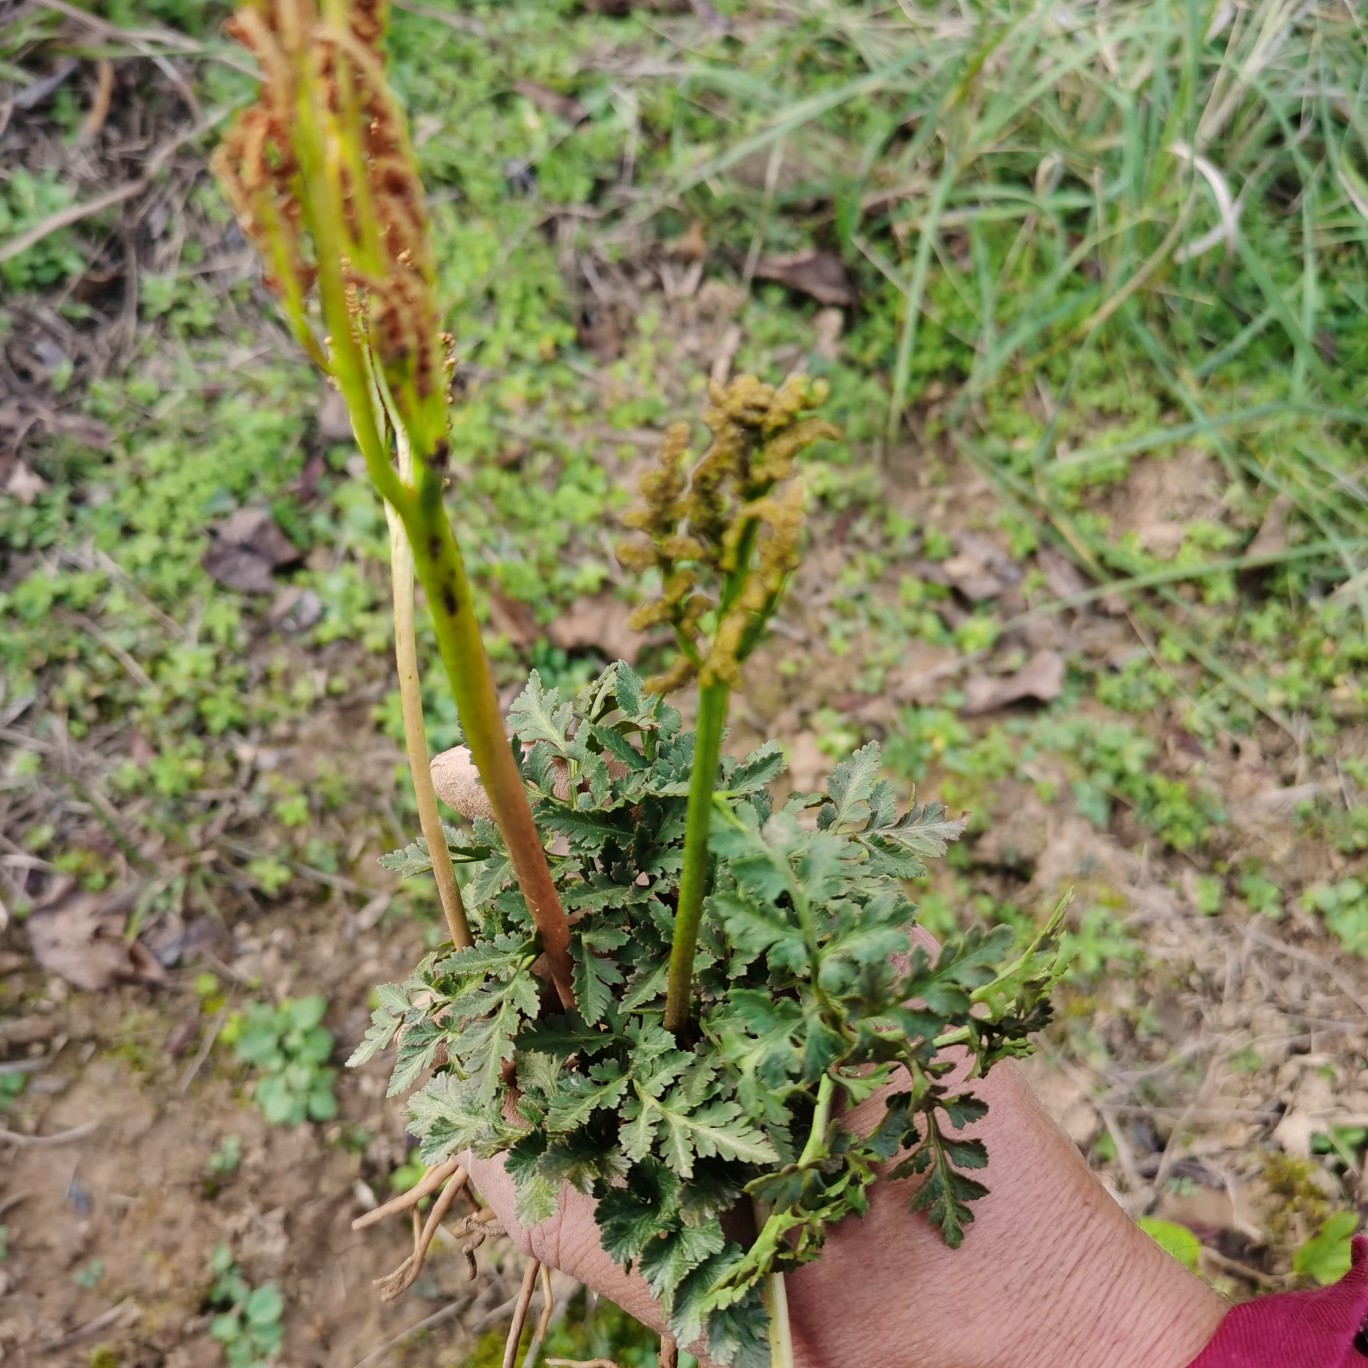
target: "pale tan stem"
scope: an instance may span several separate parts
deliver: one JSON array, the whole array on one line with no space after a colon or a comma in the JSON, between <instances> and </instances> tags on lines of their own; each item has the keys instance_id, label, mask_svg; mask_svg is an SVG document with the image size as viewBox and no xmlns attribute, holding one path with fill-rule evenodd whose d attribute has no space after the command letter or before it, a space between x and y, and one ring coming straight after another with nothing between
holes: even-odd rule
<instances>
[{"instance_id":1,"label":"pale tan stem","mask_svg":"<svg viewBox=\"0 0 1368 1368\"><path fill-rule=\"evenodd\" d=\"M390 537L396 659L406 751L418 810L420 826L429 851L433 873L450 936L457 949L474 944L442 827L431 777L418 672L414 610L415 571L412 553L402 521L388 503L384 504Z\"/></svg>"},{"instance_id":2,"label":"pale tan stem","mask_svg":"<svg viewBox=\"0 0 1368 1368\"><path fill-rule=\"evenodd\" d=\"M388 501L383 502L389 532L396 661L406 749L422 833L427 844L441 905L452 941L457 948L469 947L473 941L443 831L430 771L418 668L414 606L415 562L402 519ZM395 432L399 477L406 485L413 480L413 460L411 446L403 426L396 423ZM376 402L376 412L386 411L389 406Z\"/></svg>"}]
</instances>

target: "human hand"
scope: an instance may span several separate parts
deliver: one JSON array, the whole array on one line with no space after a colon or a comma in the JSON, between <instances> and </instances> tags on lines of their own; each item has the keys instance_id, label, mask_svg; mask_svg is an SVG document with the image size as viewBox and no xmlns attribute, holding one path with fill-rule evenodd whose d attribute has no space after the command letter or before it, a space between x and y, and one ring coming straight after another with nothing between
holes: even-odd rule
<instances>
[{"instance_id":1,"label":"human hand","mask_svg":"<svg viewBox=\"0 0 1368 1368\"><path fill-rule=\"evenodd\" d=\"M922 1217L907 1210L916 1179L875 1184L864 1219L848 1219L832 1229L819 1259L785 1276L796 1362L811 1368L1185 1368L1213 1335L1226 1310L1215 1294L1140 1231L1097 1182L1071 1143L1045 1114L1014 1064L1002 1063L973 1089L990 1107L984 1121L965 1129L988 1145L987 1196L974 1205L975 1219L960 1249L952 1251ZM567 1191L558 1215L530 1230L516 1223L514 1189L498 1161L467 1160L474 1183L522 1249L573 1276L658 1331L663 1327L658 1305L642 1278L627 1274L601 1250L592 1199ZM852 1128L875 1125L882 1105L877 1094L845 1119Z\"/></svg>"}]
</instances>

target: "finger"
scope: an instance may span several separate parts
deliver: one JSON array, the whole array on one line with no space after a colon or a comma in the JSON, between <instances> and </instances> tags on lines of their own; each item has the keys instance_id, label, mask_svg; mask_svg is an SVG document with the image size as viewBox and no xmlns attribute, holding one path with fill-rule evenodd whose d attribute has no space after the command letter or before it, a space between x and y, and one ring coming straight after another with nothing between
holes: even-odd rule
<instances>
[{"instance_id":1,"label":"finger","mask_svg":"<svg viewBox=\"0 0 1368 1368\"><path fill-rule=\"evenodd\" d=\"M431 762L430 770L435 791L442 800L468 820L480 817L493 820L493 811L469 751L465 746L458 746L438 754Z\"/></svg>"}]
</instances>

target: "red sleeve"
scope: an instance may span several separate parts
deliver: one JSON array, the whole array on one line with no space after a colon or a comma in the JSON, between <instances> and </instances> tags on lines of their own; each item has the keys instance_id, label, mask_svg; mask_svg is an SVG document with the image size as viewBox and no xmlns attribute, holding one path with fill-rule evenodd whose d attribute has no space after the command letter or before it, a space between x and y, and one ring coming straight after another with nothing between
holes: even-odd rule
<instances>
[{"instance_id":1,"label":"red sleeve","mask_svg":"<svg viewBox=\"0 0 1368 1368\"><path fill-rule=\"evenodd\" d=\"M1267 1296L1232 1308L1215 1336L1189 1368L1368 1368L1368 1238L1359 1235L1352 1243L1352 1267L1340 1282L1328 1288Z\"/></svg>"}]
</instances>

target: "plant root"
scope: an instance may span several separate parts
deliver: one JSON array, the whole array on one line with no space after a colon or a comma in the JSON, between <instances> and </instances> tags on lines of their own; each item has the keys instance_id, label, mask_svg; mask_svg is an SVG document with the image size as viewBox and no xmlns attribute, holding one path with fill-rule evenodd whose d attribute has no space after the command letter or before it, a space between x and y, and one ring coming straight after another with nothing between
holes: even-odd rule
<instances>
[{"instance_id":1,"label":"plant root","mask_svg":"<svg viewBox=\"0 0 1368 1368\"><path fill-rule=\"evenodd\" d=\"M446 1213L466 1184L468 1175L458 1167L435 1200L426 1221L420 1228L418 1214L415 1208L412 1215L415 1239L414 1250L396 1269L384 1278L375 1280L383 1301L392 1301L409 1288L416 1279L425 1262L427 1251Z\"/></svg>"},{"instance_id":2,"label":"plant root","mask_svg":"<svg viewBox=\"0 0 1368 1368\"><path fill-rule=\"evenodd\" d=\"M444 1184L447 1180L463 1173L457 1160L449 1160L441 1164L429 1167L416 1185L383 1204L353 1220L351 1227L355 1232L379 1222L390 1216L415 1207L422 1199ZM464 1186L465 1177L459 1179Z\"/></svg>"},{"instance_id":3,"label":"plant root","mask_svg":"<svg viewBox=\"0 0 1368 1368\"><path fill-rule=\"evenodd\" d=\"M507 1233L491 1209L485 1208L466 1217L451 1229L452 1237L463 1241L460 1247L467 1264L466 1275L468 1281L474 1281L478 1275L478 1267L474 1253L487 1238Z\"/></svg>"},{"instance_id":4,"label":"plant root","mask_svg":"<svg viewBox=\"0 0 1368 1368\"><path fill-rule=\"evenodd\" d=\"M529 1259L525 1269L521 1286L515 1305L503 1356L501 1368L515 1368L520 1343L532 1299L542 1266L537 1259Z\"/></svg>"},{"instance_id":5,"label":"plant root","mask_svg":"<svg viewBox=\"0 0 1368 1368\"><path fill-rule=\"evenodd\" d=\"M540 1268L540 1278L543 1301L543 1308L537 1324L536 1337L538 1344L544 1342L550 1328L555 1306L554 1292L550 1267L544 1264Z\"/></svg>"}]
</instances>

